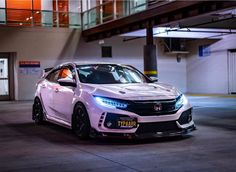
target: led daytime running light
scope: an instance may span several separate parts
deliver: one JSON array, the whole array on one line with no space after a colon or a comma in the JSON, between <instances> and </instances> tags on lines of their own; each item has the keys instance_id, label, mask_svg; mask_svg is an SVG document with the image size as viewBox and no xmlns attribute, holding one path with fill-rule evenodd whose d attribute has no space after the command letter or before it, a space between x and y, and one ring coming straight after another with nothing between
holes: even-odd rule
<instances>
[{"instance_id":1,"label":"led daytime running light","mask_svg":"<svg viewBox=\"0 0 236 172\"><path fill-rule=\"evenodd\" d=\"M176 105L177 110L178 109L186 102L186 98L183 94L181 95L180 96L180 97L177 101L175 107Z\"/></svg>"},{"instance_id":2,"label":"led daytime running light","mask_svg":"<svg viewBox=\"0 0 236 172\"><path fill-rule=\"evenodd\" d=\"M121 102L119 102L119 101L107 98L95 96L95 101L100 105L107 107L114 108L118 108L123 109L127 108L127 106L128 104Z\"/></svg>"}]
</instances>

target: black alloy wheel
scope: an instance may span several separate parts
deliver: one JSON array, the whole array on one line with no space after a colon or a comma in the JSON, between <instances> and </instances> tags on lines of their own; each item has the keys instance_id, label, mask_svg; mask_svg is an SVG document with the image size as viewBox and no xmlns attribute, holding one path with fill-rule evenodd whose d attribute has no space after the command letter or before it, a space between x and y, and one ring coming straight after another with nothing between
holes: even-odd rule
<instances>
[{"instance_id":1,"label":"black alloy wheel","mask_svg":"<svg viewBox=\"0 0 236 172\"><path fill-rule=\"evenodd\" d=\"M32 118L35 122L37 124L43 124L44 115L43 113L43 109L40 101L37 97L34 101L33 108Z\"/></svg>"},{"instance_id":2,"label":"black alloy wheel","mask_svg":"<svg viewBox=\"0 0 236 172\"><path fill-rule=\"evenodd\" d=\"M78 103L75 108L72 120L72 128L74 132L79 138L84 139L88 139L90 134L91 127L89 117L86 109L82 103Z\"/></svg>"}]
</instances>

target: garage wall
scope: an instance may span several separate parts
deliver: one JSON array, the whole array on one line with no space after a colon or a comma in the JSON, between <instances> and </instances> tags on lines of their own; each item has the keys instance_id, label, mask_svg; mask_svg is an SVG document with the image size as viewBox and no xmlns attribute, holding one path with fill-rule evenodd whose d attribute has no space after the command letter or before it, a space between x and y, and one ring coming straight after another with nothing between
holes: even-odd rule
<instances>
[{"instance_id":1,"label":"garage wall","mask_svg":"<svg viewBox=\"0 0 236 172\"><path fill-rule=\"evenodd\" d=\"M193 41L189 43L190 47L190 51L191 53L187 59L187 92L192 93L224 94L228 94L228 77L227 54L227 50L230 49L236 48L236 44L235 43L236 39L236 35L228 35L223 37L223 39L219 40L201 40ZM198 53L198 49L199 45L205 45L210 43L210 56L203 57L199 57Z\"/></svg>"},{"instance_id":2,"label":"garage wall","mask_svg":"<svg viewBox=\"0 0 236 172\"><path fill-rule=\"evenodd\" d=\"M181 61L179 62L177 62L177 54L166 54L164 51L164 46L161 40L162 39L157 39L156 43L157 43L158 50L157 54L158 58L158 65L159 77L159 81L162 82L170 84L175 86L181 91L185 93L187 91L187 87L186 85L187 81L186 70L186 55L181 55Z\"/></svg>"},{"instance_id":3,"label":"garage wall","mask_svg":"<svg viewBox=\"0 0 236 172\"><path fill-rule=\"evenodd\" d=\"M85 61L103 61L130 64L143 71L143 46L145 43L145 39L140 39L124 42L122 37L114 37L109 39L105 39L104 45L108 45L112 46L113 54L113 58L101 58L101 49L98 40L90 43L86 43L80 38L81 34L81 30L76 30L65 28L21 28L18 27L14 28L0 28L0 35L1 39L0 46L0 52L16 52L16 60L15 64L16 68L15 84L16 98L18 100L29 100L33 99L35 88L35 84L41 75L35 75L23 74L19 72L19 61L31 60L40 61L41 69L48 67L54 66L63 62L72 60ZM157 51L158 57L159 78L160 82L166 82L174 85L182 91L186 93L186 62L184 58L181 63L177 63L175 58L162 53L161 45ZM158 40L156 44L160 44Z\"/></svg>"},{"instance_id":4,"label":"garage wall","mask_svg":"<svg viewBox=\"0 0 236 172\"><path fill-rule=\"evenodd\" d=\"M133 65L138 69L143 72L143 47L146 42L145 38L138 39L130 41L123 42L123 37L115 37L108 39L104 39L104 45L108 45L112 46L113 58L101 58L101 49L98 41L90 43L85 43L81 41L79 46L78 53L78 59L85 60L93 59L97 61L108 61L120 63ZM168 55L164 53L163 48L162 42L158 39L156 40L157 48L157 61L158 65L159 81L171 84L176 86L180 91L186 92L186 59L182 58L181 62L177 63L176 59L176 55Z\"/></svg>"},{"instance_id":5,"label":"garage wall","mask_svg":"<svg viewBox=\"0 0 236 172\"><path fill-rule=\"evenodd\" d=\"M138 39L134 41L123 42L123 38L118 36L119 37L113 37L109 39L105 39L103 44L101 45L104 46L112 46L112 58L101 58L101 46L99 43L99 41L95 41L87 43L85 42L81 39L78 47L78 51L76 54L78 60L89 61L97 61L110 62L114 62L124 64L129 64L134 66L140 70L143 71L143 45L145 44L145 40L143 39Z\"/></svg>"},{"instance_id":6,"label":"garage wall","mask_svg":"<svg viewBox=\"0 0 236 172\"><path fill-rule=\"evenodd\" d=\"M77 48L80 36L80 31L76 30L60 28L18 28L9 28L0 28L0 39L1 37L0 46L0 52L16 52L16 60L15 64L16 68L15 79L15 96L17 100L27 100L32 99L35 91L35 84L40 76L41 75L27 75L19 73L19 61L29 60L33 60L40 61L42 68L53 66L61 61L65 60L65 57L73 58L75 53L75 49Z\"/></svg>"}]
</instances>

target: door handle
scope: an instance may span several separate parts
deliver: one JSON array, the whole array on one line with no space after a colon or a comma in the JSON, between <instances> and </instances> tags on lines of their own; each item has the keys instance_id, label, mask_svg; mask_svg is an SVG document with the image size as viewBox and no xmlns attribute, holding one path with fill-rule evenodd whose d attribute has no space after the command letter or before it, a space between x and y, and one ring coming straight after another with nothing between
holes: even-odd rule
<instances>
[{"instance_id":1,"label":"door handle","mask_svg":"<svg viewBox=\"0 0 236 172\"><path fill-rule=\"evenodd\" d=\"M59 91L59 89L57 88L55 88L55 92L58 93Z\"/></svg>"}]
</instances>

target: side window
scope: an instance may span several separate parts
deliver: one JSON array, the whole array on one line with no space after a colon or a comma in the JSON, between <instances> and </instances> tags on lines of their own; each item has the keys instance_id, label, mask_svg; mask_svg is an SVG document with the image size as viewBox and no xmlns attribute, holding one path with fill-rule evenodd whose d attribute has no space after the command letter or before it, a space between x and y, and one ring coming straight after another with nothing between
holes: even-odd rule
<instances>
[{"instance_id":1,"label":"side window","mask_svg":"<svg viewBox=\"0 0 236 172\"><path fill-rule=\"evenodd\" d=\"M61 70L58 70L51 72L46 78L48 81L56 83L58 79L60 71Z\"/></svg>"},{"instance_id":2,"label":"side window","mask_svg":"<svg viewBox=\"0 0 236 172\"><path fill-rule=\"evenodd\" d=\"M75 80L76 76L75 70L71 67L65 67L61 69L60 72L59 76L60 80L62 78L67 78Z\"/></svg>"}]
</instances>

